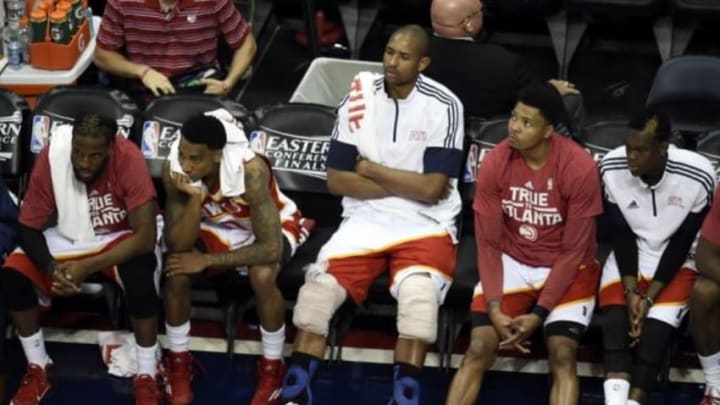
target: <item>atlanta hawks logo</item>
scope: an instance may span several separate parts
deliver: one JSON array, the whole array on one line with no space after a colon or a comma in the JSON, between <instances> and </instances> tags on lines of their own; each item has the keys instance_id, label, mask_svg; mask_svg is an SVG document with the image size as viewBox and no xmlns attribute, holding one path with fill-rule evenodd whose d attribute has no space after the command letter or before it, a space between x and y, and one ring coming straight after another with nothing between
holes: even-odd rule
<instances>
[{"instance_id":1,"label":"atlanta hawks logo","mask_svg":"<svg viewBox=\"0 0 720 405\"><path fill-rule=\"evenodd\" d=\"M519 235L527 239L528 240L533 242L537 240L538 234L538 233L537 229L533 226L527 224L523 224L519 227L518 231Z\"/></svg>"}]
</instances>

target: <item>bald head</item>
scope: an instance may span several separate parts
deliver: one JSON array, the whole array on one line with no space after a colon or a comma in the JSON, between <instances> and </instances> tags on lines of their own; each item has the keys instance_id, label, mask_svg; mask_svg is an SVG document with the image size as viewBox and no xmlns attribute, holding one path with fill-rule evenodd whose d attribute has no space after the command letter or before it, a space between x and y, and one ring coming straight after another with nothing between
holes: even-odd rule
<instances>
[{"instance_id":1,"label":"bald head","mask_svg":"<svg viewBox=\"0 0 720 405\"><path fill-rule=\"evenodd\" d=\"M443 37L453 38L456 37L474 37L482 29L482 4L480 0L433 0L431 8L431 17L433 29L435 33Z\"/></svg>"},{"instance_id":2,"label":"bald head","mask_svg":"<svg viewBox=\"0 0 720 405\"><path fill-rule=\"evenodd\" d=\"M425 29L418 25L412 24L414 25L405 25L396 30L391 36L390 41L396 38L402 38L406 40L415 47L415 55L421 58L429 55L429 37Z\"/></svg>"}]
</instances>

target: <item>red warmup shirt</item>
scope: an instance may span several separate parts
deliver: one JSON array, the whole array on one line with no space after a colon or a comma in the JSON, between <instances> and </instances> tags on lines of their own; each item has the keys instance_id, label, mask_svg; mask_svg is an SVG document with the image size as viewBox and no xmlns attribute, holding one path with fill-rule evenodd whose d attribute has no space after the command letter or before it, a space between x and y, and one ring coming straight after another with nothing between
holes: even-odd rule
<instances>
[{"instance_id":1,"label":"red warmup shirt","mask_svg":"<svg viewBox=\"0 0 720 405\"><path fill-rule=\"evenodd\" d=\"M502 298L502 271L501 252L520 262L533 267L553 267L537 304L550 311L564 294L574 278L575 271L582 263L588 263L594 259L596 250L594 217L602 213L601 190L597 166L588 153L570 139L554 134L551 141L550 154L546 163L539 171L533 171L527 166L521 154L511 148L507 139L498 144L484 159L478 173L474 206L476 221L476 238L478 245L478 265L486 301Z\"/></svg>"},{"instance_id":2,"label":"red warmup shirt","mask_svg":"<svg viewBox=\"0 0 720 405\"><path fill-rule=\"evenodd\" d=\"M701 236L711 242L720 245L720 202L718 199L720 195L720 184L716 190L714 200L710 210L704 220L701 230Z\"/></svg>"},{"instance_id":3,"label":"red warmup shirt","mask_svg":"<svg viewBox=\"0 0 720 405\"><path fill-rule=\"evenodd\" d=\"M94 230L97 235L105 234L130 229L126 213L156 198L156 194L145 161L136 145L122 137L118 136L113 145L113 152L109 157L103 172L94 184L88 187L88 205ZM20 211L19 222L33 229L42 230L46 227L51 216L56 212L56 208L48 156L48 146L37 157Z\"/></svg>"},{"instance_id":4,"label":"red warmup shirt","mask_svg":"<svg viewBox=\"0 0 720 405\"><path fill-rule=\"evenodd\" d=\"M231 0L179 0L176 6L168 13L163 12L157 0L108 0L104 12L103 18L98 31L97 44L102 49L119 52L123 47L129 61L149 66L166 75L173 76L199 66L217 63L217 44L218 36L221 32L229 47L234 50L240 48L251 29Z\"/></svg>"}]
</instances>

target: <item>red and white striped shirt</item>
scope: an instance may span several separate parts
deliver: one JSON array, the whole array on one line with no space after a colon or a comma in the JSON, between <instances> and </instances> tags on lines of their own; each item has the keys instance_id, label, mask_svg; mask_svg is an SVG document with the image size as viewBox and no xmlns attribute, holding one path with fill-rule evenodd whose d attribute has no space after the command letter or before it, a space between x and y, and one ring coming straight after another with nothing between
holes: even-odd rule
<instances>
[{"instance_id":1,"label":"red and white striped shirt","mask_svg":"<svg viewBox=\"0 0 720 405\"><path fill-rule=\"evenodd\" d=\"M230 0L179 0L175 8L166 14L162 11L158 0L107 0L97 39L98 46L106 50L118 52L123 48L129 61L149 66L168 76L179 74L198 66L217 63L217 35L221 32L229 46L233 49L239 48L250 31L249 25Z\"/></svg>"}]
</instances>

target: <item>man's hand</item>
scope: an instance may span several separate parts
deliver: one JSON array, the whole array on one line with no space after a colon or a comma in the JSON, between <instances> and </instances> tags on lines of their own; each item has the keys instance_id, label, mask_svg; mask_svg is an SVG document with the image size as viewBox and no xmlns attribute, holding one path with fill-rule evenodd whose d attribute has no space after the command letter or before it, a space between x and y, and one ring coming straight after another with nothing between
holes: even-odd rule
<instances>
[{"instance_id":1,"label":"man's hand","mask_svg":"<svg viewBox=\"0 0 720 405\"><path fill-rule=\"evenodd\" d=\"M532 313L521 315L511 320L511 330L514 332L512 336L500 342L500 348L514 348L521 352L526 354L530 352L528 346L531 344L528 340L542 323L542 319L537 315Z\"/></svg>"},{"instance_id":2,"label":"man's hand","mask_svg":"<svg viewBox=\"0 0 720 405\"><path fill-rule=\"evenodd\" d=\"M209 265L209 261L205 255L197 251L182 253L175 253L170 255L167 261L166 268L167 277L172 277L178 275L191 275L199 273L205 270Z\"/></svg>"},{"instance_id":3,"label":"man's hand","mask_svg":"<svg viewBox=\"0 0 720 405\"><path fill-rule=\"evenodd\" d=\"M175 90L173 86L167 77L163 74L159 72L154 69L150 68L147 72L143 73L140 78L144 86L150 90L155 96L158 96L166 94L174 94Z\"/></svg>"},{"instance_id":4,"label":"man's hand","mask_svg":"<svg viewBox=\"0 0 720 405\"><path fill-rule=\"evenodd\" d=\"M356 163L355 168L355 172L360 175L364 177L370 177L368 173L371 165L374 163L362 157L359 157Z\"/></svg>"},{"instance_id":5,"label":"man's hand","mask_svg":"<svg viewBox=\"0 0 720 405\"><path fill-rule=\"evenodd\" d=\"M576 89L574 84L568 81L564 81L556 79L552 79L548 81L558 92L562 96L570 95L575 94L580 94L579 90Z\"/></svg>"},{"instance_id":6,"label":"man's hand","mask_svg":"<svg viewBox=\"0 0 720 405\"><path fill-rule=\"evenodd\" d=\"M183 174L177 173L172 173L171 176L174 185L177 190L192 197L198 197L202 200L204 200L206 192L202 186L199 187L191 184L189 177Z\"/></svg>"},{"instance_id":7,"label":"man's hand","mask_svg":"<svg viewBox=\"0 0 720 405\"><path fill-rule=\"evenodd\" d=\"M90 271L82 260L80 261L69 261L58 264L53 274L52 290L53 294L60 296L68 296L76 294L80 292L80 285L90 273Z\"/></svg>"},{"instance_id":8,"label":"man's hand","mask_svg":"<svg viewBox=\"0 0 720 405\"><path fill-rule=\"evenodd\" d=\"M639 342L643 326L651 305L648 300L644 299L636 294L630 294L636 296L633 300L633 307L630 313L630 328L629 335L631 338L630 348L636 346Z\"/></svg>"},{"instance_id":9,"label":"man's hand","mask_svg":"<svg viewBox=\"0 0 720 405\"><path fill-rule=\"evenodd\" d=\"M223 96L228 94L232 87L229 83L215 79L209 78L201 79L200 83L206 86L204 92L206 94L219 95Z\"/></svg>"},{"instance_id":10,"label":"man's hand","mask_svg":"<svg viewBox=\"0 0 720 405\"><path fill-rule=\"evenodd\" d=\"M514 332L512 328L512 323L513 319L503 313L501 309L499 307L489 310L488 315L491 322L493 326L501 341L501 342L506 341L514 336ZM500 349L505 349L508 347L503 347L502 343L500 345Z\"/></svg>"}]
</instances>

